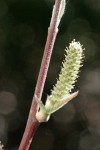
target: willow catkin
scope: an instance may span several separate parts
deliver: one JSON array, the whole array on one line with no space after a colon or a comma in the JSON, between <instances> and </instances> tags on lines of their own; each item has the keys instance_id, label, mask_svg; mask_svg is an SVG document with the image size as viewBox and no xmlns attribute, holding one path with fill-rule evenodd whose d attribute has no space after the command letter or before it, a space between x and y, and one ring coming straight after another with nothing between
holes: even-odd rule
<instances>
[{"instance_id":1,"label":"willow catkin","mask_svg":"<svg viewBox=\"0 0 100 150\"><path fill-rule=\"evenodd\" d=\"M79 71L81 66L82 66L83 58L83 49L81 44L79 43L81 42L76 42L74 39L69 45L69 47L65 49L66 54L65 55L65 59L62 64L63 64L57 82L53 88L52 92L51 90L51 95L47 98L45 106L37 99L37 103L38 103L40 108L38 112L36 113L36 117L39 122L45 121L44 120L44 118L49 118L50 114L56 111L62 107L72 99L77 96L78 92L72 93L71 95L71 91L74 87L75 83L77 80Z\"/></svg>"}]
</instances>

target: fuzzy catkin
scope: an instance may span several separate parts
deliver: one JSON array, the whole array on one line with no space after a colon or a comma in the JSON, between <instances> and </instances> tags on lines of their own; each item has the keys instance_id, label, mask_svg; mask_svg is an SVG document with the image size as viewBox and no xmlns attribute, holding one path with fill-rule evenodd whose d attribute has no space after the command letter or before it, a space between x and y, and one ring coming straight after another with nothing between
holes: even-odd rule
<instances>
[{"instance_id":1,"label":"fuzzy catkin","mask_svg":"<svg viewBox=\"0 0 100 150\"><path fill-rule=\"evenodd\" d=\"M70 44L68 48L65 49L66 52L65 59L62 64L61 73L60 71L59 77L55 86L54 85L52 92L51 90L51 95L47 97L46 103L45 105L40 101L37 98L37 102L39 105L39 110L36 114L36 117L39 122L49 121L47 120L49 119L51 114L58 110L78 95L78 91L73 93L71 93L71 91L74 87L76 81L78 77L79 70L82 65L83 55L83 50L82 45L74 40L70 43Z\"/></svg>"},{"instance_id":2,"label":"fuzzy catkin","mask_svg":"<svg viewBox=\"0 0 100 150\"><path fill-rule=\"evenodd\" d=\"M46 100L53 104L54 103L59 100L61 100L64 96L68 94L69 95L71 91L74 87L75 82L78 77L79 70L82 65L83 53L84 48L83 50L81 43L80 45L80 43L75 41L74 39L70 44L68 48L65 49L65 51L67 54L65 56L65 60L63 62L63 66L61 70L61 73L59 75L59 79L57 81L56 85L54 86L52 92L51 90L51 95L47 97L49 98Z\"/></svg>"}]
</instances>

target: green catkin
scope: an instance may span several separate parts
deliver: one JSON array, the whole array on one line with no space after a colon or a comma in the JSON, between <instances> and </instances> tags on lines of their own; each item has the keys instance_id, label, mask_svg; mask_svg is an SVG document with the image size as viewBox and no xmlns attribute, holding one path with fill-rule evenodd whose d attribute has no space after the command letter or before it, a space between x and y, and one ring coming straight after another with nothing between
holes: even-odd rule
<instances>
[{"instance_id":1,"label":"green catkin","mask_svg":"<svg viewBox=\"0 0 100 150\"><path fill-rule=\"evenodd\" d=\"M66 55L65 54L65 59L62 64L61 73L60 71L59 77L57 81L57 82L53 88L52 92L51 90L51 95L47 97L46 104L44 105L43 106L42 102L37 99L37 103L38 103L40 108L38 112L36 113L36 117L39 122L44 122L44 120L47 121L51 114L56 111L62 107L72 99L77 96L78 92L72 93L71 95L71 91L74 87L78 77L79 70L82 65L83 57L83 49L81 44L79 43L81 42L76 42L74 39L69 45L69 47L65 49Z\"/></svg>"},{"instance_id":2,"label":"green catkin","mask_svg":"<svg viewBox=\"0 0 100 150\"><path fill-rule=\"evenodd\" d=\"M70 94L71 91L74 87L74 83L75 85L76 80L78 77L79 70L82 65L83 54L83 50L85 50L81 47L83 46L78 42L77 43L74 39L70 44L68 48L65 49L66 55L65 54L65 59L62 64L63 64L61 71L61 73L59 75L59 79L57 81L56 85L54 86L50 96L48 96L45 107L49 112L52 106L49 105L54 105L56 102L60 100L66 95L66 96Z\"/></svg>"}]
</instances>

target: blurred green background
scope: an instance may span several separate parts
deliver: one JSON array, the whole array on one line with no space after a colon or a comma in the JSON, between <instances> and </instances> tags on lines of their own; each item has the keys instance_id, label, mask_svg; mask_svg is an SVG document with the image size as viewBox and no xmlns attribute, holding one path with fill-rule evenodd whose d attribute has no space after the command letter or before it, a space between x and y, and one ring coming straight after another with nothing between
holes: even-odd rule
<instances>
[{"instance_id":1,"label":"blurred green background","mask_svg":"<svg viewBox=\"0 0 100 150\"><path fill-rule=\"evenodd\" d=\"M52 115L48 123L43 123L39 128L33 140L30 150L100 150L100 79L100 0L69 0L66 10L59 27L59 33L55 45L45 86L43 94L43 101L44 101L55 83L59 73L61 67L61 63L64 58L64 50L74 38L75 39L85 46L85 58L84 65L80 73L80 77L77 82L74 91L78 90L80 91L79 96L70 102L62 109ZM44 49L47 34L51 16L54 0L0 0L0 139L5 146L5 150L17 150L21 140L25 127L31 102L33 96L37 78Z\"/></svg>"}]
</instances>

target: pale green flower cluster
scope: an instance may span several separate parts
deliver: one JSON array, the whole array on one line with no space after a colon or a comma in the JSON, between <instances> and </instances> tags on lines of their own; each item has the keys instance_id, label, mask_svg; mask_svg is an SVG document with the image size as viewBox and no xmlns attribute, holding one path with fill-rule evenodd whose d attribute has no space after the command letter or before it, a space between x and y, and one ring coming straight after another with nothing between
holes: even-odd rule
<instances>
[{"instance_id":1,"label":"pale green flower cluster","mask_svg":"<svg viewBox=\"0 0 100 150\"><path fill-rule=\"evenodd\" d=\"M74 87L74 83L75 83L78 76L78 74L79 70L82 65L83 51L82 47L79 42L75 42L75 41L76 40L72 41L72 44L71 42L69 47L65 50L67 54L66 56L65 54L65 59L63 63L63 67L62 67L60 75L59 73L59 78L51 93L51 95L47 98L51 101L54 102L58 100L63 98L65 96L63 95L69 94L69 93Z\"/></svg>"},{"instance_id":2,"label":"pale green flower cluster","mask_svg":"<svg viewBox=\"0 0 100 150\"><path fill-rule=\"evenodd\" d=\"M77 96L78 92L77 92L70 94L71 91L74 87L76 80L78 77L79 70L82 65L83 55L83 50L82 45L74 40L70 43L70 44L68 48L65 49L66 52L65 59L63 62L63 67L62 65L61 73L59 75L59 79L57 81L56 85L54 86L50 96L48 96L45 106L41 103L39 105L40 107L40 109L38 113L37 114L37 118L41 116L42 112L44 114L49 114L49 115L57 110L63 106L76 96ZM39 101L37 102L39 103Z\"/></svg>"},{"instance_id":3,"label":"pale green flower cluster","mask_svg":"<svg viewBox=\"0 0 100 150\"><path fill-rule=\"evenodd\" d=\"M82 46L79 42L75 42L75 40L73 40L72 43L70 43L69 47L65 49L65 50L67 54L65 55L65 59L63 63L63 68L62 66L61 73L59 75L59 79L57 81L56 85L54 86L50 96L48 96L45 107L46 108L48 112L52 110L49 109L52 109L52 106L49 105L55 105L55 103L64 98L65 95L67 97L70 93L73 88L74 88L74 83L75 85L76 80L78 77L79 70L82 65L83 54L83 50Z\"/></svg>"}]
</instances>

